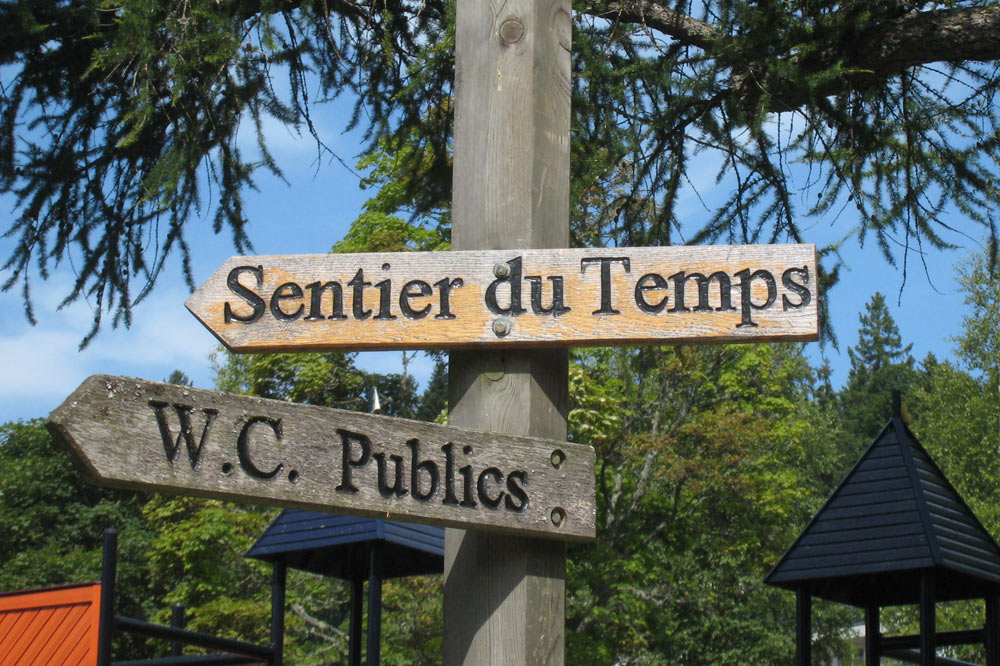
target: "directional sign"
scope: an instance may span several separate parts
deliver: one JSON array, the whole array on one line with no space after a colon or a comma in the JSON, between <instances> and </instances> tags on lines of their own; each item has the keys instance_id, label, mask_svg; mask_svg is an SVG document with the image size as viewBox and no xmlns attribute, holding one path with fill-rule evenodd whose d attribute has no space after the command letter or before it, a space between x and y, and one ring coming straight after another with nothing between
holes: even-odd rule
<instances>
[{"instance_id":1,"label":"directional sign","mask_svg":"<svg viewBox=\"0 0 1000 666\"><path fill-rule=\"evenodd\" d=\"M232 257L189 298L187 306L227 347L236 352L304 351L347 349L414 349L511 346L592 346L659 343L816 340L818 332L818 296L815 246L811 245L724 246L344 254Z\"/></svg>"},{"instance_id":2,"label":"directional sign","mask_svg":"<svg viewBox=\"0 0 1000 666\"><path fill-rule=\"evenodd\" d=\"M588 540L595 535L594 453L592 447L563 442L488 433L407 420L182 387L128 378L96 375L89 378L50 416L46 427L68 451L82 474L95 483L125 488L181 493L224 499L467 528L484 529L564 540Z\"/></svg>"}]
</instances>

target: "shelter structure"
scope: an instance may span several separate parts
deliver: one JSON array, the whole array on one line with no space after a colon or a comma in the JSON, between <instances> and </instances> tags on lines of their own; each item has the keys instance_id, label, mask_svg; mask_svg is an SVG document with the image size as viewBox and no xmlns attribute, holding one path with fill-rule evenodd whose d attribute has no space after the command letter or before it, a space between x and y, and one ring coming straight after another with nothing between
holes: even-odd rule
<instances>
[{"instance_id":1,"label":"shelter structure","mask_svg":"<svg viewBox=\"0 0 1000 666\"><path fill-rule=\"evenodd\" d=\"M1000 548L902 420L897 396L893 416L824 505L766 577L765 582L794 591L797 596L797 666L811 665L811 602L813 597L849 604L865 610L865 650L867 666L879 665L883 656L928 666L957 662L936 658L937 647L974 643L986 644L986 666L1000 666ZM985 626L973 630L941 632L936 631L935 603L971 599L985 600ZM919 605L920 635L906 636L882 636L880 622L880 608L899 605Z\"/></svg>"},{"instance_id":2,"label":"shelter structure","mask_svg":"<svg viewBox=\"0 0 1000 666\"><path fill-rule=\"evenodd\" d=\"M366 658L367 666L375 666L380 663L382 581L390 578L443 572L444 544L444 528L433 526L288 509L277 517L247 553L246 557L268 561L283 569L287 567L342 579L351 582L351 610L349 656L349 666L360 666L364 583L368 581L368 617Z\"/></svg>"}]
</instances>

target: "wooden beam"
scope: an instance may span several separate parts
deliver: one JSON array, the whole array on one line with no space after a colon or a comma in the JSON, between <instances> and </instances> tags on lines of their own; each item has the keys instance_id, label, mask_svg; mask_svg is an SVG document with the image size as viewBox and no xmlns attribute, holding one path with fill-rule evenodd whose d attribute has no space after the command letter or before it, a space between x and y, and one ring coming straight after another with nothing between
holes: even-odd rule
<instances>
[{"instance_id":1,"label":"wooden beam","mask_svg":"<svg viewBox=\"0 0 1000 666\"><path fill-rule=\"evenodd\" d=\"M465 0L457 3L455 167L452 246L457 250L560 248L568 246L568 226L571 12L569 0ZM500 538L473 531L448 530L446 536L444 621L444 665L511 666L563 665L564 661L565 587L565 550L561 543L519 538ZM477 353L461 351L450 354L450 423L495 431L564 439L566 431L568 357L566 350Z\"/></svg>"}]
</instances>

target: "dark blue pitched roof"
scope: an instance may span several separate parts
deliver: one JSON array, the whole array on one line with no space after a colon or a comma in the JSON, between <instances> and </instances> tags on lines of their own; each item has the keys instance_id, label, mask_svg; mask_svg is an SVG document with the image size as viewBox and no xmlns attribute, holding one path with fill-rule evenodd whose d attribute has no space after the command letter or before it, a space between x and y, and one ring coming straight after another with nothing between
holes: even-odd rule
<instances>
[{"instance_id":1,"label":"dark blue pitched roof","mask_svg":"<svg viewBox=\"0 0 1000 666\"><path fill-rule=\"evenodd\" d=\"M892 419L765 579L767 583L792 589L805 586L816 596L856 605L917 603L919 576L931 570L936 576L937 597L942 600L983 597L989 590L1000 594L1000 549L900 418Z\"/></svg>"},{"instance_id":2,"label":"dark blue pitched roof","mask_svg":"<svg viewBox=\"0 0 1000 666\"><path fill-rule=\"evenodd\" d=\"M316 512L288 509L280 514L244 556L269 561L283 559L289 567L329 576L348 579L356 575L367 576L368 549L375 543L382 548L385 578L443 572L444 528L376 519L345 516Z\"/></svg>"}]
</instances>

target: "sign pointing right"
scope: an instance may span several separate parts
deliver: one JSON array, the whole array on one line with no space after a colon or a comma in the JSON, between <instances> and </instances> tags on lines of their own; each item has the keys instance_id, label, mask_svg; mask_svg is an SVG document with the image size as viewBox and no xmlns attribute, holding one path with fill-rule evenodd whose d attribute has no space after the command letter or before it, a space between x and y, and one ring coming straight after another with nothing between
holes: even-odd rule
<instances>
[{"instance_id":1,"label":"sign pointing right","mask_svg":"<svg viewBox=\"0 0 1000 666\"><path fill-rule=\"evenodd\" d=\"M130 378L96 375L89 378L48 418L47 428L68 451L83 475L95 483L125 488L183 493L222 499L523 534L576 542L595 537L594 452L590 446L483 432L414 421L156 383Z\"/></svg>"}]
</instances>

